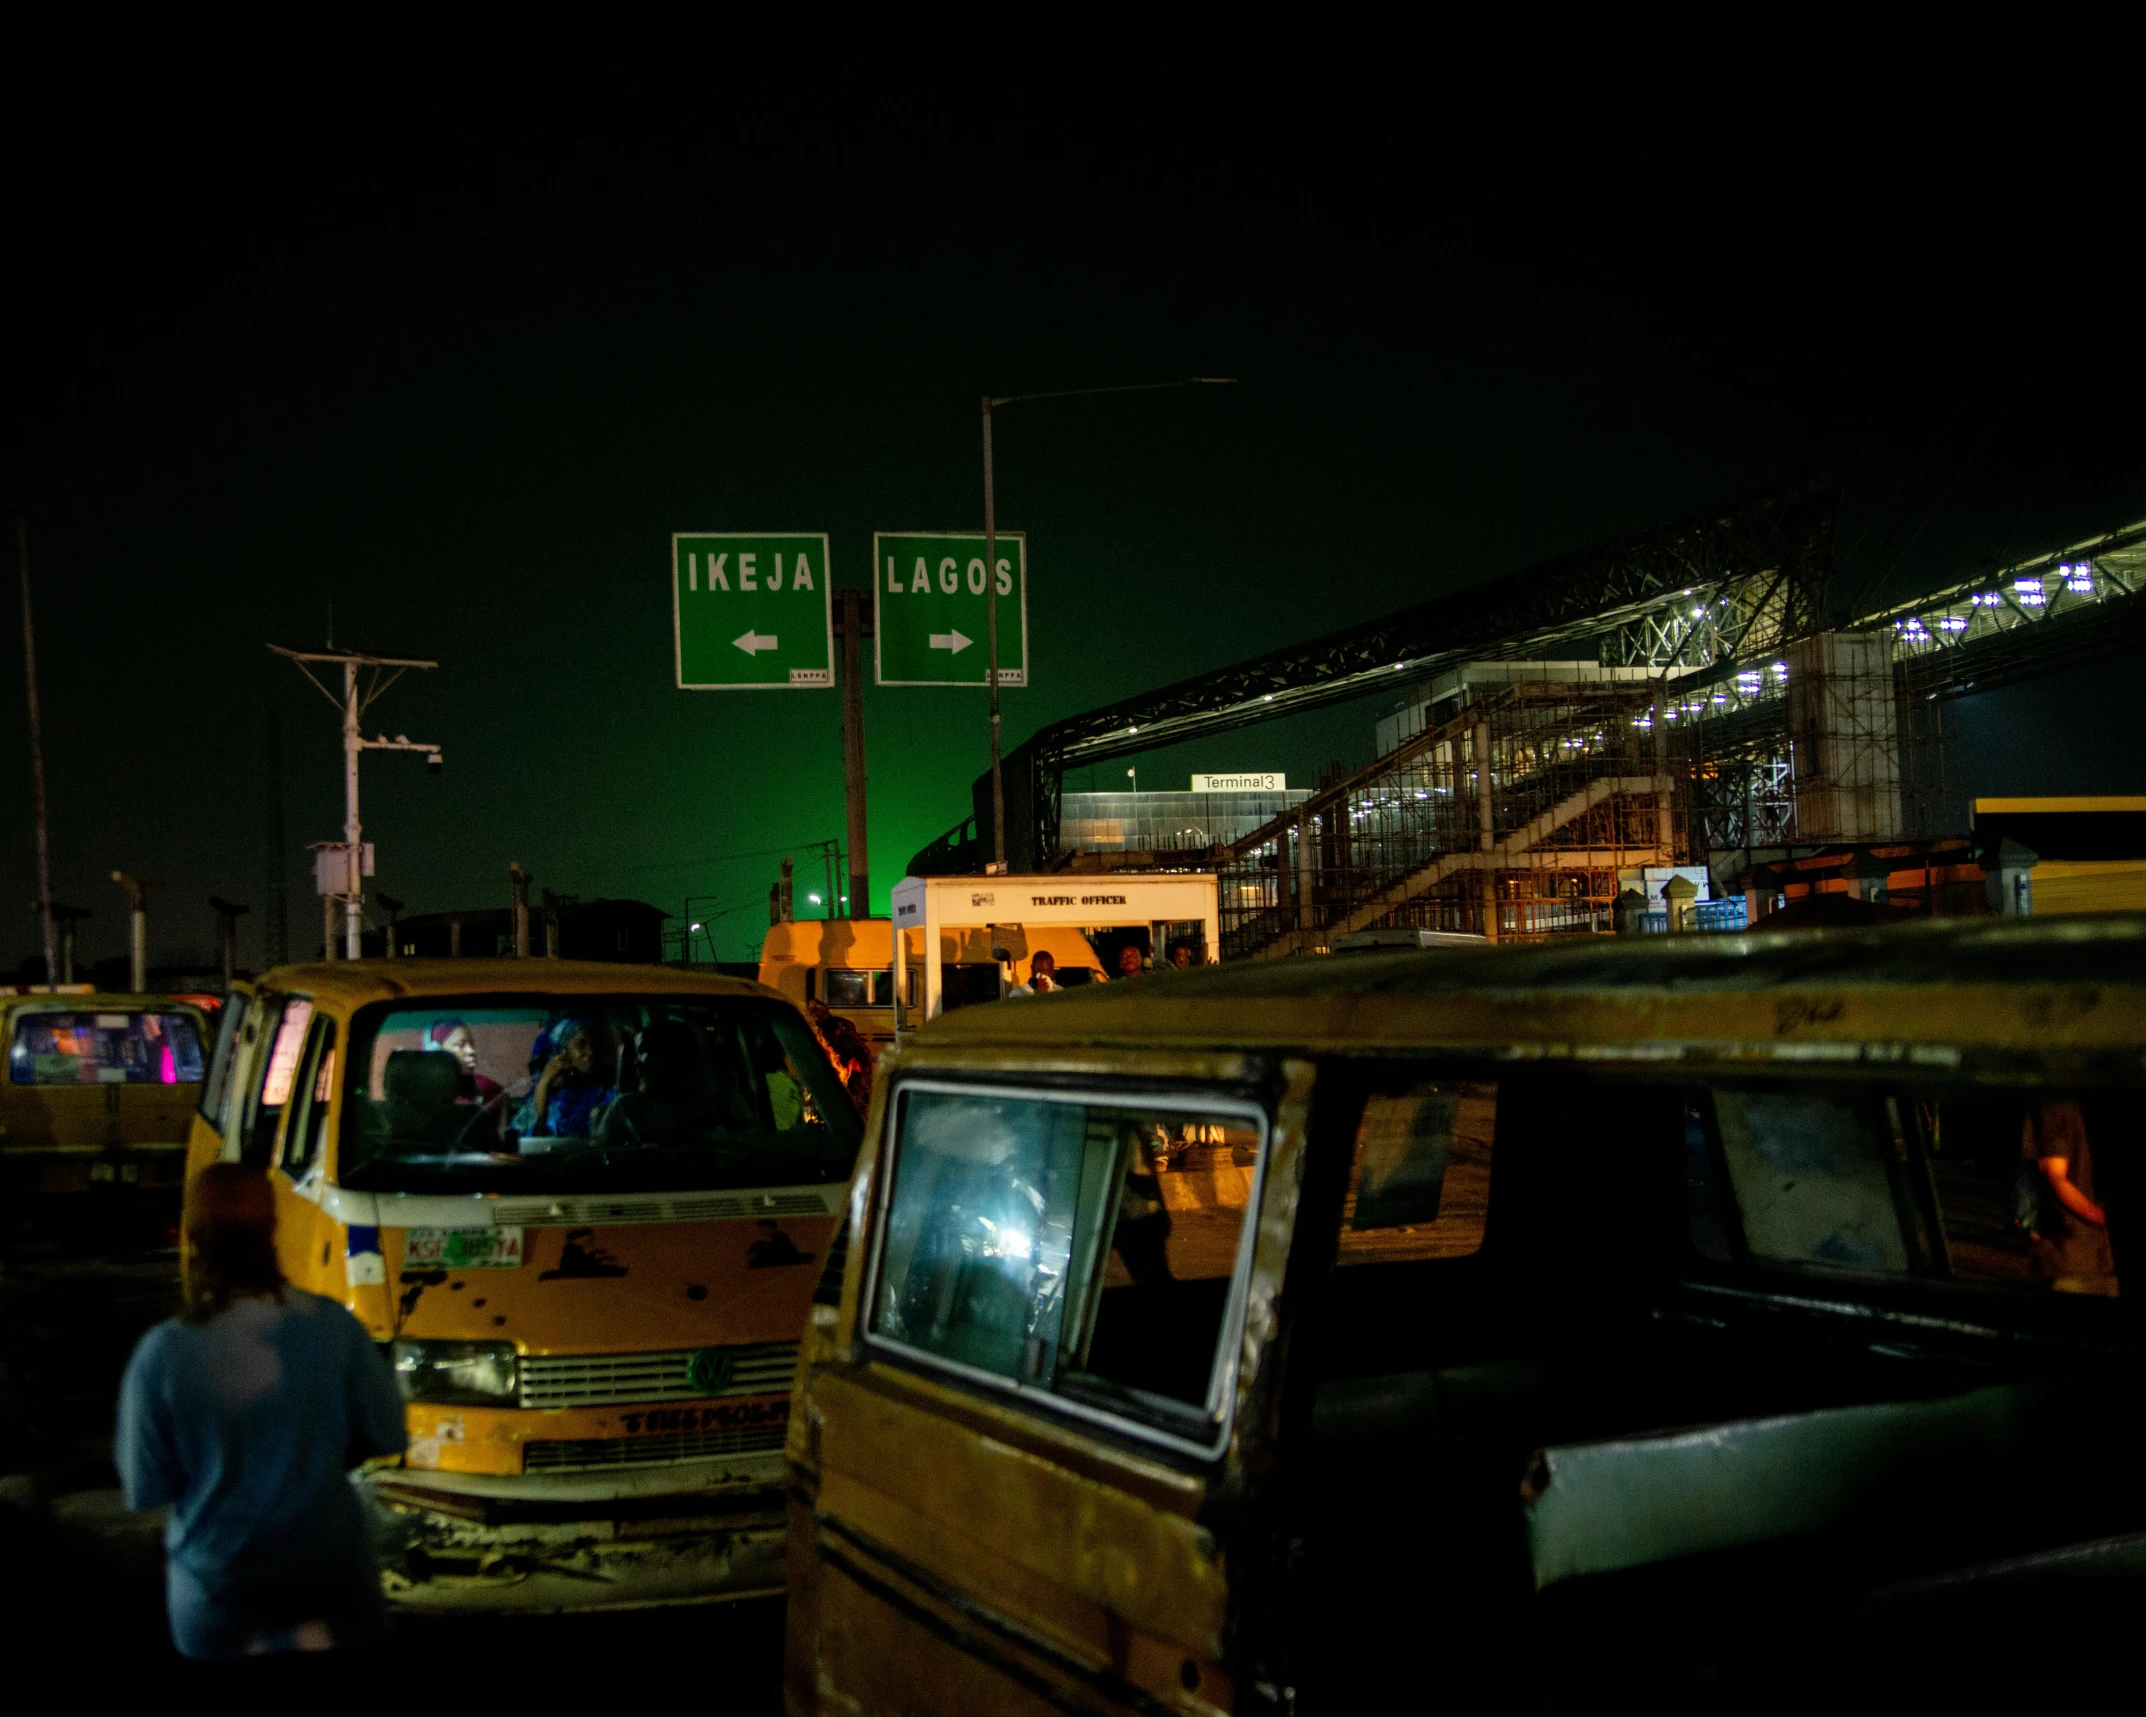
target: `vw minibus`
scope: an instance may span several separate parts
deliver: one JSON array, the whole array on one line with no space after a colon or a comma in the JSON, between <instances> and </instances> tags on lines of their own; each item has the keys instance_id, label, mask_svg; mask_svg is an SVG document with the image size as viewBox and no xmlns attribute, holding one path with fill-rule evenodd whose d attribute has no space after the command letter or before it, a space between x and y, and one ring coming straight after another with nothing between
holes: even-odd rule
<instances>
[{"instance_id":1,"label":"vw minibus","mask_svg":"<svg viewBox=\"0 0 2146 1717\"><path fill-rule=\"evenodd\" d=\"M1209 969L934 1020L884 1063L848 1205L843 1281L814 1304L791 1420L787 1708L804 1713L1322 1712L1410 1706L1599 1708L1615 1692L1731 1710L1787 1697L1854 1701L1871 1654L1917 1682L2063 1660L2089 1681L2113 1672L2146 1578L2146 1486L2129 1456L2140 1405L2139 1273L2146 1118L2146 918L1360 954Z\"/></svg>"},{"instance_id":2,"label":"vw minibus","mask_svg":"<svg viewBox=\"0 0 2146 1717\"><path fill-rule=\"evenodd\" d=\"M343 1302L383 1345L408 1403L408 1454L363 1476L379 1510L389 1596L415 1607L559 1608L768 1592L781 1585L781 1446L800 1327L824 1271L860 1122L809 1025L789 1003L751 983L644 967L523 959L332 963L275 970L228 1007L193 1133L191 1167L229 1159L260 1165L275 1187L278 1255L290 1282Z\"/></svg>"},{"instance_id":3,"label":"vw minibus","mask_svg":"<svg viewBox=\"0 0 2146 1717\"><path fill-rule=\"evenodd\" d=\"M59 991L0 997L0 1043L6 1054L6 1073L0 1081L0 1175L11 1190L69 1194L104 1188L176 1191L181 1181L191 1116L200 1096L208 1034L201 1008L172 998Z\"/></svg>"}]
</instances>

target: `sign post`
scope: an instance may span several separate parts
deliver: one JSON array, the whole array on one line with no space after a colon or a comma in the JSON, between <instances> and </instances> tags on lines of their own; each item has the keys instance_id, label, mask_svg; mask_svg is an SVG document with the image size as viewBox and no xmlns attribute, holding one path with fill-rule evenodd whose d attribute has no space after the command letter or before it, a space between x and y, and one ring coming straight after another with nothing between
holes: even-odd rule
<instances>
[{"instance_id":1,"label":"sign post","mask_svg":"<svg viewBox=\"0 0 2146 1717\"><path fill-rule=\"evenodd\" d=\"M673 534L674 645L678 687L693 690L828 688L834 685L834 656L828 537L823 533L678 532Z\"/></svg>"},{"instance_id":2,"label":"sign post","mask_svg":"<svg viewBox=\"0 0 2146 1717\"><path fill-rule=\"evenodd\" d=\"M874 534L875 664L880 685L945 685L986 687L989 677L988 640L993 604L986 599L987 583L994 588L999 632L998 683L1018 687L1028 684L1025 533L997 532L995 575L986 580L984 533L881 533Z\"/></svg>"}]
</instances>

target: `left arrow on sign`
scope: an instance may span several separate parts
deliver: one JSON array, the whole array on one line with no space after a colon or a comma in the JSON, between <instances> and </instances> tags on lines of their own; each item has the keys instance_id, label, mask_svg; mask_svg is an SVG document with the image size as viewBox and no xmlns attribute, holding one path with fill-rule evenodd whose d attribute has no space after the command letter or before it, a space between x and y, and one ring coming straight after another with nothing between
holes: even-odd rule
<instances>
[{"instance_id":1,"label":"left arrow on sign","mask_svg":"<svg viewBox=\"0 0 2146 1717\"><path fill-rule=\"evenodd\" d=\"M970 646L974 641L960 633L958 629L946 634L929 634L929 647L935 650L943 649L955 654Z\"/></svg>"},{"instance_id":2,"label":"left arrow on sign","mask_svg":"<svg viewBox=\"0 0 2146 1717\"><path fill-rule=\"evenodd\" d=\"M745 652L750 656L762 651L772 650L778 648L778 638L773 635L763 635L750 630L733 641L735 647Z\"/></svg>"}]
</instances>

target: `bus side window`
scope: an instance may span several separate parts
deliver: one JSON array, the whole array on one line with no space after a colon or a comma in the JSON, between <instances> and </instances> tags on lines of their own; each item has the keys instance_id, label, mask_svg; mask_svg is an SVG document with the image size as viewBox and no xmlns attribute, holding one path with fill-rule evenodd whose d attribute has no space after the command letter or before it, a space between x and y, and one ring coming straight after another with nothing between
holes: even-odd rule
<instances>
[{"instance_id":1,"label":"bus side window","mask_svg":"<svg viewBox=\"0 0 2146 1717\"><path fill-rule=\"evenodd\" d=\"M1481 1249L1489 1205L1491 1153L1496 1121L1497 1086L1473 1081L1424 1082L1399 1095L1374 1095L1368 1100L1356 1142L1355 1164L1344 1206L1337 1261L1341 1265L1464 1257Z\"/></svg>"},{"instance_id":2,"label":"bus side window","mask_svg":"<svg viewBox=\"0 0 2146 1717\"><path fill-rule=\"evenodd\" d=\"M805 966L804 971L804 997L808 1003L816 999L816 982L818 970L817 966Z\"/></svg>"},{"instance_id":3,"label":"bus side window","mask_svg":"<svg viewBox=\"0 0 2146 1717\"><path fill-rule=\"evenodd\" d=\"M894 1002L894 976L891 969L875 971L872 975L873 995L873 1006L890 1007Z\"/></svg>"},{"instance_id":4,"label":"bus side window","mask_svg":"<svg viewBox=\"0 0 2146 1717\"><path fill-rule=\"evenodd\" d=\"M294 997L282 1001L280 1016L274 1020L274 1035L265 1053L257 1051L258 1082L250 1096L240 1144L240 1160L254 1167L266 1167L273 1155L278 1123L295 1083L313 1009L311 999ZM270 1021L263 1019L264 1033Z\"/></svg>"},{"instance_id":5,"label":"bus side window","mask_svg":"<svg viewBox=\"0 0 2146 1717\"><path fill-rule=\"evenodd\" d=\"M222 1130L241 1032L253 1006L252 998L234 993L227 999L220 1018L210 1067L202 1087L200 1113L216 1130Z\"/></svg>"},{"instance_id":6,"label":"bus side window","mask_svg":"<svg viewBox=\"0 0 2146 1717\"><path fill-rule=\"evenodd\" d=\"M829 967L824 971L823 998L831 1008L859 1008L871 1005L873 973L859 969Z\"/></svg>"},{"instance_id":7,"label":"bus side window","mask_svg":"<svg viewBox=\"0 0 2146 1717\"><path fill-rule=\"evenodd\" d=\"M282 1168L292 1180L302 1180L317 1162L329 1110L336 1070L335 1021L323 1016L314 1021L303 1065L305 1072L292 1105L291 1121L285 1132Z\"/></svg>"}]
</instances>

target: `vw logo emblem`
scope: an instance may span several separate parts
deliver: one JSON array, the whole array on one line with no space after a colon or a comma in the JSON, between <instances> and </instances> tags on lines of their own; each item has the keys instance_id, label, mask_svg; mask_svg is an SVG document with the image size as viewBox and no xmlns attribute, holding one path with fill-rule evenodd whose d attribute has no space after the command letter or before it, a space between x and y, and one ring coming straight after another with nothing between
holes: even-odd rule
<instances>
[{"instance_id":1,"label":"vw logo emblem","mask_svg":"<svg viewBox=\"0 0 2146 1717\"><path fill-rule=\"evenodd\" d=\"M730 1385L734 1369L734 1356L722 1349L708 1348L695 1351L688 1359L686 1372L688 1383L704 1395L718 1395Z\"/></svg>"}]
</instances>

